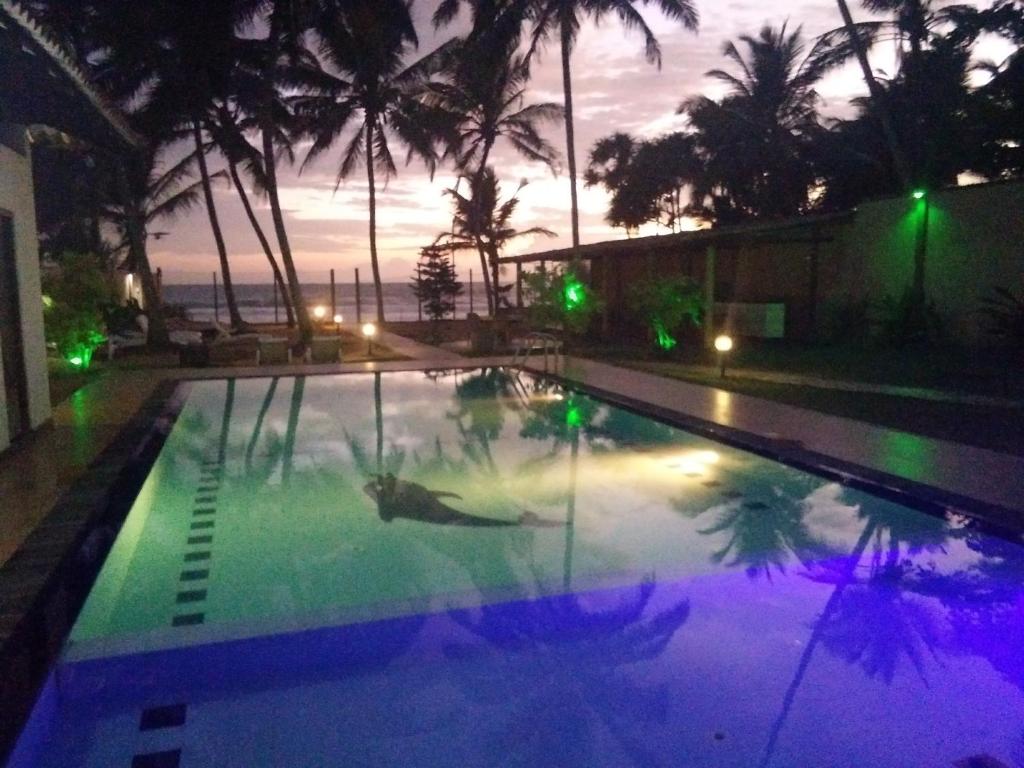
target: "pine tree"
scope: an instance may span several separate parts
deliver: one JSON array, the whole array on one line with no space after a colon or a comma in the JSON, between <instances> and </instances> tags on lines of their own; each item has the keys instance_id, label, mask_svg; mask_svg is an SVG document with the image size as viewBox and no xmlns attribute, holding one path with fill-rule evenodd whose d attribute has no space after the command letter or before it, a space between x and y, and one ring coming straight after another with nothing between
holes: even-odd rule
<instances>
[{"instance_id":1,"label":"pine tree","mask_svg":"<svg viewBox=\"0 0 1024 768\"><path fill-rule=\"evenodd\" d=\"M457 280L455 270L447 255L448 249L442 246L432 245L422 249L416 272L413 278L413 291L421 303L432 324L431 333L436 342L438 334L438 322L455 311L456 299L463 291L462 284Z\"/></svg>"}]
</instances>

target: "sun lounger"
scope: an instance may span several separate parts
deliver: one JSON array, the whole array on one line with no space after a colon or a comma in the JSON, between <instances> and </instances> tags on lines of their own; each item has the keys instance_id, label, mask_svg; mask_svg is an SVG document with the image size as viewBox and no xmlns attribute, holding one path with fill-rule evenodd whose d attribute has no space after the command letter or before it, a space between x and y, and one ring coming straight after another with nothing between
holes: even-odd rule
<instances>
[{"instance_id":1,"label":"sun lounger","mask_svg":"<svg viewBox=\"0 0 1024 768\"><path fill-rule=\"evenodd\" d=\"M292 358L291 354L290 341L285 338L265 336L261 336L258 340L257 353L257 365L284 364L290 363Z\"/></svg>"},{"instance_id":2,"label":"sun lounger","mask_svg":"<svg viewBox=\"0 0 1024 768\"><path fill-rule=\"evenodd\" d=\"M337 363L341 361L341 341L340 337L334 336L319 336L313 338L306 352L306 363Z\"/></svg>"}]
</instances>

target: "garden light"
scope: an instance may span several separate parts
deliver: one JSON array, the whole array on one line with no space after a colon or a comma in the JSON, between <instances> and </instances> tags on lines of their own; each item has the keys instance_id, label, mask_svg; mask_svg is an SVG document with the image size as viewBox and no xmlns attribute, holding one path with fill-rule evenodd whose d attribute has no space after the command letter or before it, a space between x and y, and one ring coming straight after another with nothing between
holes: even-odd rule
<instances>
[{"instance_id":1,"label":"garden light","mask_svg":"<svg viewBox=\"0 0 1024 768\"><path fill-rule=\"evenodd\" d=\"M718 359L721 377L725 378L726 363L726 359L729 352L733 349L734 343L732 338L728 335L722 334L715 338L714 345L718 355Z\"/></svg>"},{"instance_id":2,"label":"garden light","mask_svg":"<svg viewBox=\"0 0 1024 768\"><path fill-rule=\"evenodd\" d=\"M913 199L917 200L921 200L925 198L927 194L926 190L920 188L913 190L912 195Z\"/></svg>"},{"instance_id":3,"label":"garden light","mask_svg":"<svg viewBox=\"0 0 1024 768\"><path fill-rule=\"evenodd\" d=\"M341 314L338 314L334 315L333 320L335 324L340 326L343 321L343 317Z\"/></svg>"},{"instance_id":4,"label":"garden light","mask_svg":"<svg viewBox=\"0 0 1024 768\"><path fill-rule=\"evenodd\" d=\"M369 322L362 325L362 334L367 339L368 345L368 355L372 355L373 351L373 339L377 333L377 328L375 324Z\"/></svg>"},{"instance_id":5,"label":"garden light","mask_svg":"<svg viewBox=\"0 0 1024 768\"><path fill-rule=\"evenodd\" d=\"M323 321L327 313L327 309L322 305L318 305L314 308L313 312L315 319L319 321Z\"/></svg>"}]
</instances>

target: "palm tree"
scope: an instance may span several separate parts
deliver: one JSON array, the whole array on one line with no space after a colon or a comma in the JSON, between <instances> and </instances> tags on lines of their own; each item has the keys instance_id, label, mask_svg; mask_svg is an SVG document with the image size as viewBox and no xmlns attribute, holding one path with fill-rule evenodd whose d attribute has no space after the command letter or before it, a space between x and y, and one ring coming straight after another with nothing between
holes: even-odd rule
<instances>
[{"instance_id":1,"label":"palm tree","mask_svg":"<svg viewBox=\"0 0 1024 768\"><path fill-rule=\"evenodd\" d=\"M661 59L660 45L649 26L636 8L637 0L535 0L530 12L533 23L531 53L541 44L557 34L560 44L565 111L566 145L570 185L572 237L573 249L579 248L579 225L576 159L575 155L571 71L571 53L584 17L588 16L597 21L611 13L615 13L626 28L639 31L645 37L645 54L648 61L660 67ZM695 30L698 25L698 13L693 0L640 0L644 6L652 3L666 16L681 23L688 29Z\"/></svg>"},{"instance_id":2,"label":"palm tree","mask_svg":"<svg viewBox=\"0 0 1024 768\"><path fill-rule=\"evenodd\" d=\"M470 177L474 189L486 168L492 149L500 138L506 139L518 153L529 159L542 162L554 171L558 152L540 135L539 124L558 120L564 115L561 105L550 103L524 104L529 72L525 59L520 56L506 57L500 46L494 45L491 38L481 35L464 44L455 64L453 79L449 82L434 82L427 86L425 101L450 115L454 126L456 144L449 149L455 158L456 169ZM488 274L485 246L481 241L477 245L490 312L494 313L497 303Z\"/></svg>"},{"instance_id":3,"label":"palm tree","mask_svg":"<svg viewBox=\"0 0 1024 768\"><path fill-rule=\"evenodd\" d=\"M149 340L156 345L167 344L168 336L158 294L150 267L146 247L147 231L154 222L161 219L171 220L190 209L198 202L202 182L185 183L193 170L196 158L193 152L166 169L161 169L156 151L150 147L127 163L128 172L118 170L117 189L100 211L102 217L115 227L120 239L114 246L114 251L127 251L129 264L141 275L149 322Z\"/></svg>"},{"instance_id":4,"label":"palm tree","mask_svg":"<svg viewBox=\"0 0 1024 768\"><path fill-rule=\"evenodd\" d=\"M262 186L267 193L276 236L289 288L291 303L298 323L303 344L308 344L312 336L312 326L287 234L279 194L277 175L277 154L282 153L292 162L292 140L297 122L283 92L296 86L303 88L310 86L310 79L318 80L322 74L319 63L304 45L304 33L312 23L311 4L298 0L276 0L270 9L267 20L268 36L263 40L238 40L239 58L234 81L234 96L252 119L253 126L261 137L263 164Z\"/></svg>"},{"instance_id":5,"label":"palm tree","mask_svg":"<svg viewBox=\"0 0 1024 768\"><path fill-rule=\"evenodd\" d=\"M224 105L218 105L215 121L211 127L212 137L228 164L228 172L233 185L238 194L244 210L271 268L273 278L284 300L288 327L295 327L295 318L289 288L279 267L270 244L253 210L238 169L239 163L244 164L258 186L265 188L266 179L262 155L250 145L243 132L244 128L240 123L239 116Z\"/></svg>"},{"instance_id":6,"label":"palm tree","mask_svg":"<svg viewBox=\"0 0 1024 768\"><path fill-rule=\"evenodd\" d=\"M135 114L142 132L158 145L189 137L194 144L204 198L221 268L226 301L232 325L242 325L234 294L227 252L212 192L211 177L204 150L204 127L213 99L226 91L225 79L232 67L234 29L239 20L238 9L234 4L219 4L200 13L182 14L177 3L164 0L142 3L114 0L105 6L98 28L102 29L102 39L110 41L97 64L98 78L125 105L140 105Z\"/></svg>"},{"instance_id":7,"label":"palm tree","mask_svg":"<svg viewBox=\"0 0 1024 768\"><path fill-rule=\"evenodd\" d=\"M518 205L518 193L526 182L520 185L510 198L502 202L500 185L492 167L487 166L470 181L469 195L459 192L457 188L448 189L445 193L453 199L455 208L452 232L440 234L434 244L447 240L446 245L453 250L479 249L486 253L491 269L492 291L496 310L499 294L499 257L501 252L510 241L525 236L539 235L553 237L556 233L541 227L534 227L524 230L517 230L511 226L511 219Z\"/></svg>"},{"instance_id":8,"label":"palm tree","mask_svg":"<svg viewBox=\"0 0 1024 768\"><path fill-rule=\"evenodd\" d=\"M371 264L377 301L378 322L385 322L382 288L376 242L376 172L382 172L385 182L397 173L389 142L395 138L407 147L407 162L417 156L425 163L432 177L438 158L435 147L443 125L437 112L424 105L418 98L429 78L438 71L449 46L444 46L410 64L409 55L419 44L407 4L401 0L355 0L340 7L325 8L316 21L320 56L334 72L325 74L315 92L296 98L296 108L313 140L303 167L334 145L351 122L358 120L358 129L345 146L335 188L363 161L366 167L369 196L369 232Z\"/></svg>"},{"instance_id":9,"label":"palm tree","mask_svg":"<svg viewBox=\"0 0 1024 768\"><path fill-rule=\"evenodd\" d=\"M897 173L905 189L910 189L913 183L909 164L904 154L891 117L885 94L874 75L867 54L867 46L858 27L854 22L846 0L836 0L843 20L843 27L857 59L874 108L889 146Z\"/></svg>"},{"instance_id":10,"label":"palm tree","mask_svg":"<svg viewBox=\"0 0 1024 768\"><path fill-rule=\"evenodd\" d=\"M812 141L822 130L818 120L819 97L814 87L828 70L843 60L828 41L819 41L807 52L800 27L790 33L784 24L779 30L765 25L757 37L742 36L745 56L733 41L726 44L722 53L735 65L738 75L718 68L706 74L728 85L729 92L720 102L701 96L684 101L677 111L687 114L693 126L697 148L705 163L704 178L695 191L698 200L711 198L717 215L780 217L805 211L809 203L809 190L814 182L814 169L810 161Z\"/></svg>"}]
</instances>

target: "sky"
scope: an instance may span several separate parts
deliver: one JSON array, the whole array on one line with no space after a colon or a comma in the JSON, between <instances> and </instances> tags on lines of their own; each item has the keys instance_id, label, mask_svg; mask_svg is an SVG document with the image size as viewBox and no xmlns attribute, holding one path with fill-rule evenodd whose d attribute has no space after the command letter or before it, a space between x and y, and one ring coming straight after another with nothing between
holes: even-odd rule
<instances>
[{"instance_id":1,"label":"sky","mask_svg":"<svg viewBox=\"0 0 1024 768\"><path fill-rule=\"evenodd\" d=\"M624 30L614 18L585 25L572 56L577 165L582 169L593 142L617 130L647 139L685 126L684 119L674 113L681 102L694 95L722 96L722 86L704 75L710 69L723 66L722 45L745 34L755 35L764 24L801 26L808 40L841 24L834 0L696 0L702 20L697 34L684 29L650 7L641 10L662 45L662 68L646 63L640 36ZM333 267L339 282L350 282L357 267L363 280L370 280L366 170L356 171L335 190L340 148L322 156L298 173L305 147L300 146L296 165L279 169L280 195L291 245L301 280L324 283ZM417 163L399 166L399 174L377 193L378 252L383 280L404 282L410 278L421 247L429 244L451 223L451 205L443 190L453 187L456 177L449 167L440 167L433 178ZM506 256L570 246L569 183L564 168L564 125L548 125L543 133L561 152L563 172L555 177L545 166L524 160L501 140L491 156L506 196L525 180L513 225L518 229L540 226L557 232L556 237L524 237L509 247ZM167 235L150 240L150 256L168 284L209 282L218 262L205 207L199 206L183 217L154 224ZM270 269L233 189L221 185L214 190L235 283L270 282ZM608 195L600 188L586 188L579 183L581 242L586 243L623 238L625 233L604 223ZM849 99L866 91L853 63L830 74L820 85L821 109L825 116L847 115ZM560 57L556 46L550 46L535 66L527 97L528 102L562 102ZM458 24L437 34L429 22L437 0L420 0L413 6L423 54L460 31ZM881 49L872 52L872 66L883 71L892 66L891 52ZM257 216L273 241L269 208L265 201L256 200ZM996 59L1007 53L991 42L979 49L980 56ZM462 280L475 258L466 253L456 260ZM867 13L851 2L856 19L868 19ZM655 234L657 228L650 224L640 234Z\"/></svg>"}]
</instances>

